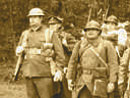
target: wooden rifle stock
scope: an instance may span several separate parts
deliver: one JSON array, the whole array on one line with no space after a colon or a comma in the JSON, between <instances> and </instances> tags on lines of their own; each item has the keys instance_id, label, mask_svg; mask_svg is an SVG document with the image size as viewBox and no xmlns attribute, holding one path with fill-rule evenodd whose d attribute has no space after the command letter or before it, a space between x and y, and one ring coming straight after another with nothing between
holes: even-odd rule
<instances>
[{"instance_id":1,"label":"wooden rifle stock","mask_svg":"<svg viewBox=\"0 0 130 98\"><path fill-rule=\"evenodd\" d=\"M22 65L23 63L25 53L23 52L22 51L21 55L18 56L18 60L17 61L14 75L13 80L14 81L16 81L18 78L19 73Z\"/></svg>"}]
</instances>

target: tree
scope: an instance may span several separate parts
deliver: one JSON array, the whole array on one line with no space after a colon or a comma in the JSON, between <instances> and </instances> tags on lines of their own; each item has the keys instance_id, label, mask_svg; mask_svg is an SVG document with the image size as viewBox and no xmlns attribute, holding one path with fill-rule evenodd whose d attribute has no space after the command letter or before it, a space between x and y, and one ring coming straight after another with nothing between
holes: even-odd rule
<instances>
[{"instance_id":1,"label":"tree","mask_svg":"<svg viewBox=\"0 0 130 98\"><path fill-rule=\"evenodd\" d=\"M122 21L127 20L125 19L130 20L129 13L130 15L130 0L86 0L0 0L0 13L1 11L0 18L0 27L1 25L0 34L0 39L1 37L0 44L0 60L2 60L4 58L11 59L11 61L14 56L15 58L14 54L16 46L22 31L26 29L28 26L28 20L26 16L27 15L29 10L34 7L39 7L43 9L46 13L45 22L46 24L48 21L48 17L51 15L55 15L64 18L64 22L63 25L67 27L68 24L73 23L76 28L80 28L80 29L84 28L85 25L88 19L89 14L91 7L92 9L91 15L91 19L96 19L100 21L102 21L102 15L106 13L107 8L109 7L109 11L108 15L114 14L115 15ZM110 7L108 6L110 3Z\"/></svg>"}]
</instances>

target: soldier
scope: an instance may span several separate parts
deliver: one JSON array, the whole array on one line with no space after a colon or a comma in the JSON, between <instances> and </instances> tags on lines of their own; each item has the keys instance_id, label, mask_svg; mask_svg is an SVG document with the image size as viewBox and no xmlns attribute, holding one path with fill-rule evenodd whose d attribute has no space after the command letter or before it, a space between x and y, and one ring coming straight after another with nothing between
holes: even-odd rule
<instances>
[{"instance_id":1,"label":"soldier","mask_svg":"<svg viewBox=\"0 0 130 98\"><path fill-rule=\"evenodd\" d=\"M130 84L129 86L130 80L129 76L128 78L130 68L129 70L129 67L130 53L130 49L128 49L130 48L126 49L123 55L120 59L119 73L118 76L118 88L120 92L122 98L129 98L129 94L130 88L129 90Z\"/></svg>"},{"instance_id":2,"label":"soldier","mask_svg":"<svg viewBox=\"0 0 130 98\"><path fill-rule=\"evenodd\" d=\"M112 42L114 46L117 46L118 40L118 34L117 29L118 21L116 16L112 15L108 17L107 20L103 21L106 23L104 24L106 29L105 31L107 32L102 32L102 36L106 39Z\"/></svg>"},{"instance_id":3,"label":"soldier","mask_svg":"<svg viewBox=\"0 0 130 98\"><path fill-rule=\"evenodd\" d=\"M123 55L123 51L125 50L127 39L127 31L126 33L125 29L119 29L118 26L118 20L116 16L112 15L108 17L106 21L105 19L105 23L104 28L105 26L104 31L106 31L102 33L103 38L112 42L113 44L114 45L119 57L121 57Z\"/></svg>"},{"instance_id":4,"label":"soldier","mask_svg":"<svg viewBox=\"0 0 130 98\"><path fill-rule=\"evenodd\" d=\"M65 51L66 51L65 46L67 45L67 41L65 36L66 36L64 31L62 30L64 29L62 25L63 21L63 19L59 17L54 16L52 17L51 17L48 23L49 23L50 30L53 32L57 33L59 38L60 38L64 51L65 57L65 65L64 69L65 71L68 63L68 56ZM61 92L56 95L58 98L71 98L71 93L68 89L67 85L67 81L65 77L65 72L64 74L64 79L63 77L61 84L60 82L60 86L59 86L61 90L59 91Z\"/></svg>"},{"instance_id":5,"label":"soldier","mask_svg":"<svg viewBox=\"0 0 130 98\"><path fill-rule=\"evenodd\" d=\"M50 30L51 30L57 33L61 33L58 31L61 31L63 29L62 26L63 19L59 17L55 16L51 16L48 23L49 23L49 26Z\"/></svg>"},{"instance_id":6,"label":"soldier","mask_svg":"<svg viewBox=\"0 0 130 98\"><path fill-rule=\"evenodd\" d=\"M56 33L53 33L49 32L48 27L42 24L43 16L45 15L41 8L34 8L32 9L31 9L28 15L29 19L30 26L29 29L25 30L22 34L20 41L16 50L16 54L19 55L24 51L25 53L25 59L23 63L23 73L25 77L26 81L27 92L28 98L52 98L53 94L53 75L54 77L54 81L58 81L62 80L62 69L64 65L64 58L65 60L63 49L59 39ZM53 67L56 67L55 73L54 71ZM54 59L56 62L56 66L53 61Z\"/></svg>"},{"instance_id":7,"label":"soldier","mask_svg":"<svg viewBox=\"0 0 130 98\"><path fill-rule=\"evenodd\" d=\"M118 78L118 88L120 92L122 98L129 98L130 94L129 91L130 93L130 89L129 89L130 87L129 83L130 85L130 77L129 79L130 72L129 74L130 70L130 53L129 42L127 42L128 46L127 45L128 49L125 50L123 55L120 59L119 71ZM129 21L127 25L126 23L126 27L127 33L129 30ZM129 33L128 32L128 37L129 37Z\"/></svg>"},{"instance_id":8,"label":"soldier","mask_svg":"<svg viewBox=\"0 0 130 98\"><path fill-rule=\"evenodd\" d=\"M115 83L117 80L118 64L117 59L116 52L112 44L108 41L102 39L100 35L101 35L101 33L100 24L97 22L93 20L89 22L88 22L85 29L85 38L77 43L74 48L68 66L68 70L67 74L68 84L69 89L73 91L73 98L108 98L108 95L106 94L109 94L113 92L115 87Z\"/></svg>"}]
</instances>

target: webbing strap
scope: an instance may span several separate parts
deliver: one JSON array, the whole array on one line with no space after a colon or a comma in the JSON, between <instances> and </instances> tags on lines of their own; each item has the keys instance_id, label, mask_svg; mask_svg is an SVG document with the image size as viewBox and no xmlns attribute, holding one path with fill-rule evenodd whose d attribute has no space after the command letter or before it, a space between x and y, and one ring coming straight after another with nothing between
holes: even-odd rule
<instances>
[{"instance_id":1,"label":"webbing strap","mask_svg":"<svg viewBox=\"0 0 130 98\"><path fill-rule=\"evenodd\" d=\"M90 49L97 57L105 66L107 69L108 71L108 65L101 57L93 48L90 48Z\"/></svg>"},{"instance_id":2,"label":"webbing strap","mask_svg":"<svg viewBox=\"0 0 130 98\"><path fill-rule=\"evenodd\" d=\"M53 31L48 29L45 31L45 37L46 43L51 43L52 41L52 39Z\"/></svg>"}]
</instances>

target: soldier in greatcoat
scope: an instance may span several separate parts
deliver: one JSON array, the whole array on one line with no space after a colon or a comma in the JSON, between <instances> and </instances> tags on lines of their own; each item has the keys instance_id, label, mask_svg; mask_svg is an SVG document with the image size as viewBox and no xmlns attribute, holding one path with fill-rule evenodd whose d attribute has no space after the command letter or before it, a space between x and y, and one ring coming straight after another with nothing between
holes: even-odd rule
<instances>
[{"instance_id":1,"label":"soldier in greatcoat","mask_svg":"<svg viewBox=\"0 0 130 98\"><path fill-rule=\"evenodd\" d=\"M115 87L115 82L117 81L118 65L117 57L116 52L112 44L108 41L102 39L101 34L100 24L97 22L93 20L89 22L88 22L85 29L85 38L77 43L74 48L68 66L68 70L67 74L68 84L69 89L73 91L72 96L74 98L108 98L110 93L111 94L114 91Z\"/></svg>"}]
</instances>

